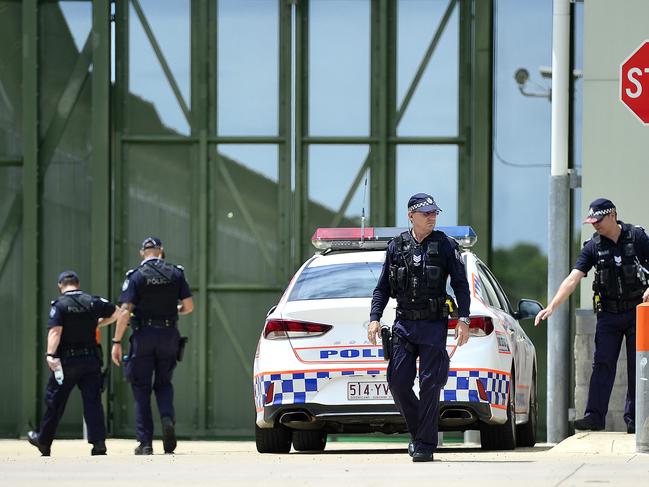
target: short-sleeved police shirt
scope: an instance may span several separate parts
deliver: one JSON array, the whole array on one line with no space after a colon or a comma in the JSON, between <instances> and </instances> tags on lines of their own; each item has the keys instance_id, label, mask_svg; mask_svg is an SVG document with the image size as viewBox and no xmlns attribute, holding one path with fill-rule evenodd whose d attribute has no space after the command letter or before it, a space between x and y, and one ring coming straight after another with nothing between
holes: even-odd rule
<instances>
[{"instance_id":1,"label":"short-sleeved police shirt","mask_svg":"<svg viewBox=\"0 0 649 487\"><path fill-rule=\"evenodd\" d=\"M127 277L122 286L121 294L119 300L120 303L130 303L136 306L140 303L140 296L138 290L147 284L144 277L140 272L130 272ZM179 266L174 266L174 276L177 280L179 284L178 300L183 300L192 296L191 292L183 271ZM144 263L151 260L159 260L157 259L149 259L143 262Z\"/></svg>"}]
</instances>

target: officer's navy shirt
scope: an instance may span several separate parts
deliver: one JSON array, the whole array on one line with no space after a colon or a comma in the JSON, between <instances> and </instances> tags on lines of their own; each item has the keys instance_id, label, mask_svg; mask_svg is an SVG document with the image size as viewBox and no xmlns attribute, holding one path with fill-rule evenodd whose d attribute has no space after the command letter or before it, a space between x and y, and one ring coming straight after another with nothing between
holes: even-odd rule
<instances>
[{"instance_id":1,"label":"officer's navy shirt","mask_svg":"<svg viewBox=\"0 0 649 487\"><path fill-rule=\"evenodd\" d=\"M141 302L141 297L138 291L146 285L146 278L139 272L128 271L127 278L123 283L122 290L119 300L120 303L132 303L135 307L134 314L140 318L149 318L139 314L138 306ZM181 301L192 296L190 289L181 266L172 265L173 269L173 276L179 284L179 290L177 299ZM159 261L160 259L153 258L144 260L141 264L142 266L147 262ZM174 316L169 316L165 319L170 319L177 318L177 312Z\"/></svg>"},{"instance_id":2,"label":"officer's navy shirt","mask_svg":"<svg viewBox=\"0 0 649 487\"><path fill-rule=\"evenodd\" d=\"M80 315L86 315L81 319L87 319L87 326L77 326L78 322L72 321L69 310L66 309L66 305L59 300L53 301L50 311L47 325L48 329L60 326L63 327L61 341L59 347L88 346L96 343L95 334L98 319L112 316L116 308L114 304L103 298L95 296L92 297L86 313L85 309ZM67 291L62 295L77 298L85 293L81 290ZM74 300L73 302L77 308L81 308Z\"/></svg>"},{"instance_id":3,"label":"officer's navy shirt","mask_svg":"<svg viewBox=\"0 0 649 487\"><path fill-rule=\"evenodd\" d=\"M631 229L634 235L634 245L637 257L646 268L649 258L649 238L643 228L618 221L622 228L622 232ZM592 238L585 242L581 252L577 259L574 268L586 274L597 264L598 256L597 244ZM622 254L622 235L621 233L616 244L604 236L600 236L602 241L607 240L613 245L613 256L620 258Z\"/></svg>"},{"instance_id":4,"label":"officer's navy shirt","mask_svg":"<svg viewBox=\"0 0 649 487\"><path fill-rule=\"evenodd\" d=\"M445 268L449 274L451 284L456 296L459 316L466 317L470 316L470 295L469 286L466 276L465 266L462 260L457 242L448 237L441 240L439 250L443 260ZM397 239L393 239L388 246L382 272L373 294L370 316L370 321L379 321L390 297L389 272L390 263L395 259L398 252ZM413 330L403 330L406 339L412 339L416 343L429 343L438 339L426 335L430 334L420 329L417 333ZM425 242L432 236L430 234L421 242L421 246L415 246L415 256L417 247L423 247ZM446 334L446 328L444 327L444 338ZM434 332L429 326L429 332Z\"/></svg>"}]
</instances>

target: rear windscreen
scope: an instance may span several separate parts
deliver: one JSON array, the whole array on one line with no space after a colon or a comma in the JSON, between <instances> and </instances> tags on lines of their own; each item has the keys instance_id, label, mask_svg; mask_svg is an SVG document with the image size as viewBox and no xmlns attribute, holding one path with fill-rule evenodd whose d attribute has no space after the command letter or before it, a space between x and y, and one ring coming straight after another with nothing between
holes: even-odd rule
<instances>
[{"instance_id":1,"label":"rear windscreen","mask_svg":"<svg viewBox=\"0 0 649 487\"><path fill-rule=\"evenodd\" d=\"M311 267L307 267L300 275L289 297L289 301L311 300L319 299L354 298L371 298L382 270L382 262L372 262L370 263L350 263Z\"/></svg>"}]
</instances>

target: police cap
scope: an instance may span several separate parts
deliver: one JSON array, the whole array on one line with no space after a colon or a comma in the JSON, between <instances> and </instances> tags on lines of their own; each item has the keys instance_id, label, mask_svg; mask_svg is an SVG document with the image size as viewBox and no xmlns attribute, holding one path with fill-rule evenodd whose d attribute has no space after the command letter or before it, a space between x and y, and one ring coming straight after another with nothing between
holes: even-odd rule
<instances>
[{"instance_id":1,"label":"police cap","mask_svg":"<svg viewBox=\"0 0 649 487\"><path fill-rule=\"evenodd\" d=\"M604 198L599 198L590 203L588 214L583 223L594 223L598 222L604 218L608 214L612 213L616 208L612 201Z\"/></svg>"},{"instance_id":2,"label":"police cap","mask_svg":"<svg viewBox=\"0 0 649 487\"><path fill-rule=\"evenodd\" d=\"M408 204L408 211L429 212L433 211L438 212L442 211L435 202L432 196L425 193L417 193L410 197Z\"/></svg>"},{"instance_id":3,"label":"police cap","mask_svg":"<svg viewBox=\"0 0 649 487\"><path fill-rule=\"evenodd\" d=\"M71 270L67 270L60 273L57 281L59 284L68 279L78 282L80 281L76 272Z\"/></svg>"},{"instance_id":4,"label":"police cap","mask_svg":"<svg viewBox=\"0 0 649 487\"><path fill-rule=\"evenodd\" d=\"M162 243L160 239L156 237L150 236L146 238L145 238L141 246L141 250L151 249L156 248L160 248L162 247Z\"/></svg>"}]
</instances>

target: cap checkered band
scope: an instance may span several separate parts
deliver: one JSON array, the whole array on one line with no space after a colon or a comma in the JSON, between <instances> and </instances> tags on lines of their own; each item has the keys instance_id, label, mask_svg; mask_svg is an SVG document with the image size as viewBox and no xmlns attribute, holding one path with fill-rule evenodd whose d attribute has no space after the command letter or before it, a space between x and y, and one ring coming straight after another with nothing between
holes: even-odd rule
<instances>
[{"instance_id":1,"label":"cap checkered band","mask_svg":"<svg viewBox=\"0 0 649 487\"><path fill-rule=\"evenodd\" d=\"M435 203L433 199L429 197L424 200L424 201L417 203L414 204L409 207L408 206L408 211L414 211L422 207L435 204Z\"/></svg>"},{"instance_id":2,"label":"cap checkered band","mask_svg":"<svg viewBox=\"0 0 649 487\"><path fill-rule=\"evenodd\" d=\"M588 214L589 217L595 217L604 216L611 213L615 210L615 208L611 208L602 210L593 211L591 207Z\"/></svg>"}]
</instances>

